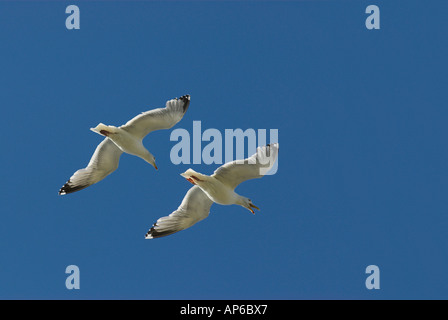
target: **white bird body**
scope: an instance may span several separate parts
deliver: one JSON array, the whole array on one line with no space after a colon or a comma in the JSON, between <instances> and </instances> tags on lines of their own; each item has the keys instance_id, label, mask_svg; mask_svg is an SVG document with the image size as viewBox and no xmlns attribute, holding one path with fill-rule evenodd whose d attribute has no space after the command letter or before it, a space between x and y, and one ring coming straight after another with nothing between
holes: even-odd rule
<instances>
[{"instance_id":1,"label":"white bird body","mask_svg":"<svg viewBox=\"0 0 448 320\"><path fill-rule=\"evenodd\" d=\"M101 123L96 127L90 129L94 132L107 137L114 142L117 147L123 152L139 157L151 164L152 164L154 157L143 145L143 139L135 136L120 127L111 126L107 126Z\"/></svg>"},{"instance_id":2,"label":"white bird body","mask_svg":"<svg viewBox=\"0 0 448 320\"><path fill-rule=\"evenodd\" d=\"M236 204L241 196L236 193L234 189L212 176L208 176L197 172L192 169L188 169L187 171L181 174L185 178L192 183L199 186L213 202L223 205L227 205Z\"/></svg>"},{"instance_id":3,"label":"white bird body","mask_svg":"<svg viewBox=\"0 0 448 320\"><path fill-rule=\"evenodd\" d=\"M80 169L74 173L59 191L60 195L75 192L85 188L100 181L117 169L120 157L123 152L139 157L152 165L157 169L155 162L155 158L144 146L142 141L145 136L152 131L171 128L182 119L190 104L190 96L186 95L179 98L172 99L166 102L166 108L158 108L144 112L128 121L127 123L119 127L105 125L101 123L96 127L90 129L106 138L98 145L86 168Z\"/></svg>"},{"instance_id":4,"label":"white bird body","mask_svg":"<svg viewBox=\"0 0 448 320\"><path fill-rule=\"evenodd\" d=\"M234 190L240 183L249 179L261 178L272 168L277 159L279 144L275 143L264 147L259 147L256 153L243 161L239 160L230 162L225 164L219 168L210 176L202 174L190 169L180 175L195 185L187 193L178 209L167 216L159 218L145 235L145 239L151 239L166 236L188 228L207 217L209 213L211 205L215 202L223 205L240 205L254 213L253 208L258 209L251 200L236 193Z\"/></svg>"}]
</instances>

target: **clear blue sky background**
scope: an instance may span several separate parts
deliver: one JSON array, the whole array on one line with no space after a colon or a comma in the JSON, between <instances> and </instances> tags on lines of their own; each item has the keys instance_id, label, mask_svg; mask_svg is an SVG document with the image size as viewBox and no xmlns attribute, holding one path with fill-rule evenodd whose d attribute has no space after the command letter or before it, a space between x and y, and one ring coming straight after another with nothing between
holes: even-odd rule
<instances>
[{"instance_id":1,"label":"clear blue sky background","mask_svg":"<svg viewBox=\"0 0 448 320\"><path fill-rule=\"evenodd\" d=\"M0 298L57 299L383 299L447 298L448 269L447 136L447 47L446 1L352 1L144 2L0 2L0 105L2 109L1 152ZM86 165L101 137L88 130L100 122L119 125L143 111L164 105L166 100L189 93L192 97L189 111L176 127L191 130L193 120L202 120L202 129L278 129L281 148L277 175L242 184L237 191L251 198L262 210L254 216L241 207L213 205L210 217L187 230L165 238L144 241L144 234L157 219L174 211L191 185L178 174L189 168L211 174L218 165L175 165L170 162L170 130L153 133L143 142L157 158L159 171L134 156L122 156L119 170L101 182L82 191L62 197L56 193L74 171ZM365 26L365 9L371 3L381 7L381 29L369 31ZM65 7L77 3L81 11L81 30L65 29ZM373 263L381 269L381 290L367 290L365 268ZM65 268L74 263L81 271L81 290L67 290Z\"/></svg>"}]
</instances>

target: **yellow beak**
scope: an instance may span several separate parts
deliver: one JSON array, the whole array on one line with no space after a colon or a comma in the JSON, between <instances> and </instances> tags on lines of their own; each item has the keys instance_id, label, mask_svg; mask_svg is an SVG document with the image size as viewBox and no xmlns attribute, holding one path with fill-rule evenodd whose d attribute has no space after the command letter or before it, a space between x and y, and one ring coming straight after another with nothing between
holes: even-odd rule
<instances>
[{"instance_id":1,"label":"yellow beak","mask_svg":"<svg viewBox=\"0 0 448 320\"><path fill-rule=\"evenodd\" d=\"M252 204L249 204L250 207L255 209L259 210L261 209L256 206ZM251 209L252 213L254 213L253 209L252 211Z\"/></svg>"}]
</instances>

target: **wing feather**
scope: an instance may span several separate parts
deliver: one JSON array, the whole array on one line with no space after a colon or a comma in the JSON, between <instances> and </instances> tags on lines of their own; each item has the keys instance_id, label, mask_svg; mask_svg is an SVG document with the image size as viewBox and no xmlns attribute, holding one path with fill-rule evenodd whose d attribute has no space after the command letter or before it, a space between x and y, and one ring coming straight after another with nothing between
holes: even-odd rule
<instances>
[{"instance_id":1,"label":"wing feather","mask_svg":"<svg viewBox=\"0 0 448 320\"><path fill-rule=\"evenodd\" d=\"M144 112L130 120L124 125L120 127L135 136L142 139L149 133L156 130L167 129L172 127L182 119L190 104L190 95L186 95L177 99L177 98L167 101L165 108L158 108Z\"/></svg>"},{"instance_id":2,"label":"wing feather","mask_svg":"<svg viewBox=\"0 0 448 320\"><path fill-rule=\"evenodd\" d=\"M250 157L243 160L236 160L223 165L216 170L212 176L233 189L243 182L250 179L260 178L262 177L271 170L278 156L279 143L269 144L265 146L257 148L257 152Z\"/></svg>"},{"instance_id":3,"label":"wing feather","mask_svg":"<svg viewBox=\"0 0 448 320\"><path fill-rule=\"evenodd\" d=\"M144 238L149 239L163 237L188 228L200 221L206 218L209 214L210 208L213 202L198 186L194 186L187 192L181 204L176 211L172 212L169 216L161 217L157 221L146 234Z\"/></svg>"},{"instance_id":4,"label":"wing feather","mask_svg":"<svg viewBox=\"0 0 448 320\"><path fill-rule=\"evenodd\" d=\"M59 195L63 195L81 190L91 185L100 181L118 168L120 155L121 156L122 152L109 138L105 138L97 147L86 168L76 171L59 191Z\"/></svg>"}]
</instances>

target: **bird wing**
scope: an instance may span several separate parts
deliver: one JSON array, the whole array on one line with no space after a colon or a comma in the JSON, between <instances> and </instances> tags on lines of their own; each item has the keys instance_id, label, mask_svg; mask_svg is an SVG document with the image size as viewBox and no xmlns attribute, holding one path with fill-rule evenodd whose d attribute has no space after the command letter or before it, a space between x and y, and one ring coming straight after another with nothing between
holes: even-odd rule
<instances>
[{"instance_id":1,"label":"bird wing","mask_svg":"<svg viewBox=\"0 0 448 320\"><path fill-rule=\"evenodd\" d=\"M98 182L117 169L119 164L119 159L122 153L122 151L109 138L105 138L97 147L86 168L76 171L59 191L59 196L78 191Z\"/></svg>"},{"instance_id":2,"label":"bird wing","mask_svg":"<svg viewBox=\"0 0 448 320\"><path fill-rule=\"evenodd\" d=\"M158 108L144 112L130 120L124 125L120 127L135 136L142 139L149 133L156 130L164 129L168 129L172 127L182 119L190 104L190 95L186 95L177 99L177 98L167 101L165 108Z\"/></svg>"},{"instance_id":3,"label":"bird wing","mask_svg":"<svg viewBox=\"0 0 448 320\"><path fill-rule=\"evenodd\" d=\"M279 143L269 144L265 146L257 148L257 152L250 157L243 160L236 160L223 165L216 170L212 176L233 189L237 187L242 182L250 179L261 178L273 167L278 155Z\"/></svg>"},{"instance_id":4,"label":"bird wing","mask_svg":"<svg viewBox=\"0 0 448 320\"><path fill-rule=\"evenodd\" d=\"M206 218L209 214L210 208L213 202L198 186L194 186L187 192L181 204L176 211L172 212L169 216L162 217L158 219L147 233L144 238L149 239L166 236L188 228L200 221Z\"/></svg>"}]
</instances>

